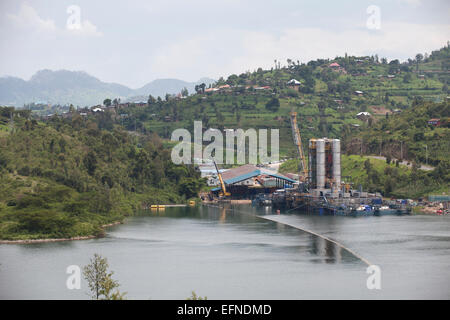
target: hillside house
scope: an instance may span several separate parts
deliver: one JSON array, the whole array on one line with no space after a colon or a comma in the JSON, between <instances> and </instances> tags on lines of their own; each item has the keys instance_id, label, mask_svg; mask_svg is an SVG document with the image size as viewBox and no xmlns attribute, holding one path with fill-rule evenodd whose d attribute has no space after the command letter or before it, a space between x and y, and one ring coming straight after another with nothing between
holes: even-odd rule
<instances>
[{"instance_id":1,"label":"hillside house","mask_svg":"<svg viewBox=\"0 0 450 320\"><path fill-rule=\"evenodd\" d=\"M228 84L224 84L226 85L222 85L217 88L220 90L226 90L231 89L231 86Z\"/></svg>"},{"instance_id":2,"label":"hillside house","mask_svg":"<svg viewBox=\"0 0 450 320\"><path fill-rule=\"evenodd\" d=\"M363 121L367 121L371 116L372 115L368 112L359 112L356 116L359 120Z\"/></svg>"},{"instance_id":3,"label":"hillside house","mask_svg":"<svg viewBox=\"0 0 450 320\"><path fill-rule=\"evenodd\" d=\"M440 119L435 118L433 119L429 119L428 122L429 125L432 125L438 127L436 126L440 126L441 122Z\"/></svg>"},{"instance_id":4,"label":"hillside house","mask_svg":"<svg viewBox=\"0 0 450 320\"><path fill-rule=\"evenodd\" d=\"M328 67L334 71L346 74L347 73L345 69L337 63L336 62L332 62L334 63L331 63Z\"/></svg>"},{"instance_id":5,"label":"hillside house","mask_svg":"<svg viewBox=\"0 0 450 320\"><path fill-rule=\"evenodd\" d=\"M301 84L301 82L295 79L292 79L288 81L287 84L289 87L294 88L298 88Z\"/></svg>"}]
</instances>

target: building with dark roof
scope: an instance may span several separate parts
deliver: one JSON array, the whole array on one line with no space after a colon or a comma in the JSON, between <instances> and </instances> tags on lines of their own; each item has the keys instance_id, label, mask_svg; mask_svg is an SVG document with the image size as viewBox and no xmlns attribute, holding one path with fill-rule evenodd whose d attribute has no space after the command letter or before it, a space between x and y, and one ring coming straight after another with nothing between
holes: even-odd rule
<instances>
[{"instance_id":1,"label":"building with dark roof","mask_svg":"<svg viewBox=\"0 0 450 320\"><path fill-rule=\"evenodd\" d=\"M230 169L223 173L222 176L228 192L231 192L231 197L236 199L243 198L250 198L256 194L261 193L270 193L280 188L291 187L296 181L283 175L271 170L255 166L255 165L249 164ZM219 186L218 188L211 189L213 193L217 193L221 190Z\"/></svg>"}]
</instances>

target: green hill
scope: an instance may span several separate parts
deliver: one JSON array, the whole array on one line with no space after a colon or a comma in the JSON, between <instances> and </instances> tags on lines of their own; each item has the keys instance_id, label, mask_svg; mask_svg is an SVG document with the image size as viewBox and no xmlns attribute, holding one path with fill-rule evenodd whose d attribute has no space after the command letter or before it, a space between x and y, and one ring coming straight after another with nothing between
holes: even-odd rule
<instances>
[{"instance_id":1,"label":"green hill","mask_svg":"<svg viewBox=\"0 0 450 320\"><path fill-rule=\"evenodd\" d=\"M357 129L348 127L343 131L342 137L347 153L360 153L361 148L364 154L382 155L387 157L399 159L405 159L419 163L427 163L436 166L441 162L450 160L450 102L447 98L445 102L439 103L435 103L418 100L412 104L412 107L398 114L389 115ZM440 125L428 124L429 119L439 119Z\"/></svg>"},{"instance_id":2,"label":"green hill","mask_svg":"<svg viewBox=\"0 0 450 320\"><path fill-rule=\"evenodd\" d=\"M174 165L171 161L169 151L165 149L157 136L133 137L117 126L113 126L111 120L106 117L85 121L78 116L70 120L63 120L56 117L46 123L27 120L24 111L15 111L10 108L0 108L0 122L4 124L0 129L0 231L0 239L18 239L57 238L101 234L101 225L122 220L124 216L130 215L144 204L185 203L188 198L196 196L202 184L197 174L192 168ZM13 122L9 122L11 110L13 114Z\"/></svg>"},{"instance_id":3,"label":"green hill","mask_svg":"<svg viewBox=\"0 0 450 320\"><path fill-rule=\"evenodd\" d=\"M448 54L449 48L446 46L418 63L419 68L428 68L428 72L423 75L417 71L417 62L413 59L402 64L397 60L389 61L375 57L359 57L349 56L328 60L321 59L303 64L289 60L286 66L229 76L227 79L220 78L212 89L185 98L149 99L148 107L128 107L118 112L127 114L127 118L120 121L130 130L138 129L144 132L155 132L164 138L170 138L171 131L181 127L191 129L195 120L202 120L204 127L227 128L280 128L282 156L295 156L295 150L292 142L289 119L289 112L293 110L299 113L299 125L304 139L321 136L341 137L343 131L359 126L366 127L367 122L355 116L360 112L370 112L374 122L385 117L387 113L400 112L408 109L418 101L440 102L445 101L448 94L448 78L441 68L446 68L449 58ZM301 82L300 86L292 87L287 84L292 78ZM431 68L432 65L439 65L441 69ZM277 102L272 107L269 102L273 100ZM340 67L333 67L332 63L337 63Z\"/></svg>"}]
</instances>

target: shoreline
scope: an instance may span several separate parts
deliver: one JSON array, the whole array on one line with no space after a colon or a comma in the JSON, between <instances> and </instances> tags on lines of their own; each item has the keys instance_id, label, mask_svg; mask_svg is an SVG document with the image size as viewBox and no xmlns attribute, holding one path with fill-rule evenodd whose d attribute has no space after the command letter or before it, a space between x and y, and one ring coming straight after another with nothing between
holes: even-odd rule
<instances>
[{"instance_id":1,"label":"shoreline","mask_svg":"<svg viewBox=\"0 0 450 320\"><path fill-rule=\"evenodd\" d=\"M98 238L101 238L101 236L90 235L88 236L80 236L68 238L56 238L40 239L36 239L14 240L0 240L0 244L28 244L41 243L60 242L67 241L86 240ZM122 224L123 224L123 222L119 221L108 224L100 226L103 229L117 225Z\"/></svg>"}]
</instances>

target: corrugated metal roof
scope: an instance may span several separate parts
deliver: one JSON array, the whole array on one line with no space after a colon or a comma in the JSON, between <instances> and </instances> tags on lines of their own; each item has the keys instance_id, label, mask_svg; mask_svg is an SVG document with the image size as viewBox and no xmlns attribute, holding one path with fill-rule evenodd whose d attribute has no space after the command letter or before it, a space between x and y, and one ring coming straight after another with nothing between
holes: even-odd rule
<instances>
[{"instance_id":1,"label":"corrugated metal roof","mask_svg":"<svg viewBox=\"0 0 450 320\"><path fill-rule=\"evenodd\" d=\"M257 167L254 165L248 164L239 167L230 169L222 174L222 178L226 184L232 184L249 179L250 178L264 174L264 175L268 175L274 177L293 183L297 182L296 181L273 171L262 168Z\"/></svg>"}]
</instances>

